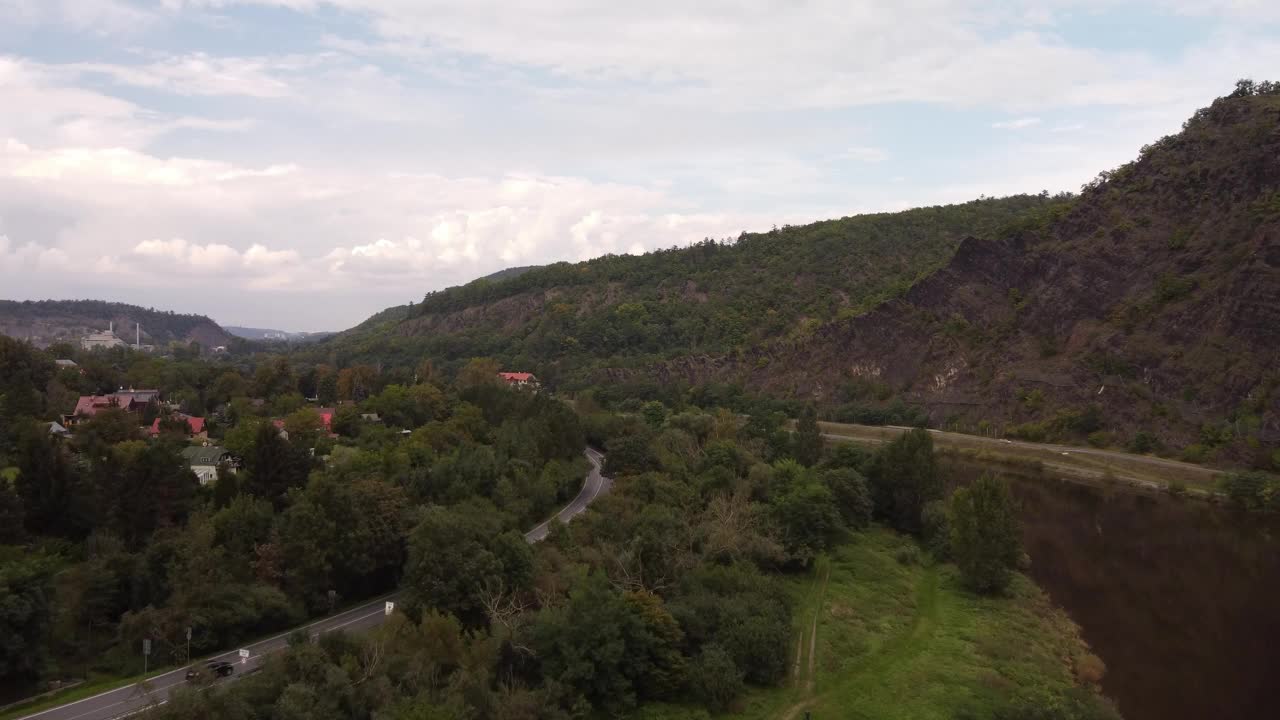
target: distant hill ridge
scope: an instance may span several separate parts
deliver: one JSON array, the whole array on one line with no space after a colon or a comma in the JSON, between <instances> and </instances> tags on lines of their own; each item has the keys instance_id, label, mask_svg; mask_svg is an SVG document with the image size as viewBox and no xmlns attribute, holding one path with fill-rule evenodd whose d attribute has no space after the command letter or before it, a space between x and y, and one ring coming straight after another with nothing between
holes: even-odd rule
<instances>
[{"instance_id":1,"label":"distant hill ridge","mask_svg":"<svg viewBox=\"0 0 1280 720\"><path fill-rule=\"evenodd\" d=\"M226 331L234 336L249 340L260 341L281 341L304 342L317 340L333 334L332 332L323 331L315 332L299 332L262 328L256 328L228 325L223 327Z\"/></svg>"},{"instance_id":2,"label":"distant hill ridge","mask_svg":"<svg viewBox=\"0 0 1280 720\"><path fill-rule=\"evenodd\" d=\"M118 336L127 343L134 343L136 328L140 324L142 343L161 346L174 342L196 342L207 348L229 344L233 337L214 321L203 315L183 314L126 304L94 300L56 300L22 301L0 300L0 334L28 340L42 347L61 341L76 344L87 334L104 330L113 325Z\"/></svg>"}]
</instances>

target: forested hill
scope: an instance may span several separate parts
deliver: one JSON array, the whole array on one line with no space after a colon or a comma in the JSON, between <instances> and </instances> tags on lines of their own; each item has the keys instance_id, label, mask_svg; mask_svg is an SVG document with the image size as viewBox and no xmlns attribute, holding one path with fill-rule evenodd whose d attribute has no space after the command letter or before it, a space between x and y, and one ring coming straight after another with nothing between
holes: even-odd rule
<instances>
[{"instance_id":1,"label":"forested hill","mask_svg":"<svg viewBox=\"0 0 1280 720\"><path fill-rule=\"evenodd\" d=\"M929 416L935 426L1166 452L1193 460L1231 458L1280 469L1280 385L1276 349L1280 344L1280 96L1275 83L1243 84L1234 93L1197 112L1179 133L1144 147L1137 161L1101 175L1078 197L1021 196L834 220L634 256L608 256L577 264L560 263L427 295L421 303L390 309L311 351L344 362L374 361L408 366L427 356L439 366L456 368L469 357L492 356L508 367L531 370L561 389L624 388L631 395L675 396L692 386L821 404L829 416L852 420Z\"/></svg>"},{"instance_id":2,"label":"forested hill","mask_svg":"<svg viewBox=\"0 0 1280 720\"><path fill-rule=\"evenodd\" d=\"M494 356L511 366L527 367L568 382L588 382L594 370L618 364L639 364L696 353L721 353L778 339L803 337L831 319L860 314L883 300L903 294L911 284L944 264L967 234L987 235L1064 201L1041 195L1024 195L893 213L862 215L740 236L735 242L705 241L694 246L657 251L640 256L606 256L577 264L563 263L495 275L429 295L419 304L391 308L321 345L345 358L409 364L427 354L439 362L459 362L473 356Z\"/></svg>"},{"instance_id":3,"label":"forested hill","mask_svg":"<svg viewBox=\"0 0 1280 720\"><path fill-rule=\"evenodd\" d=\"M875 311L825 325L811 336L778 347L748 346L743 352L712 357L686 357L645 370L663 385L723 380L777 396L811 398L856 406L889 394L927 410L935 424L971 431L993 431L1033 440L1070 439L1145 451L1160 450L1195 461L1224 457L1280 471L1280 84L1243 85L1234 93L1197 112L1179 132L1143 148L1138 160L1099 176L1066 211L1051 213L1008 232L966 239L947 266ZM610 374L614 382L632 373L619 368Z\"/></svg>"},{"instance_id":4,"label":"forested hill","mask_svg":"<svg viewBox=\"0 0 1280 720\"><path fill-rule=\"evenodd\" d=\"M63 300L17 301L0 300L0 334L30 340L40 347L57 342L67 342L77 346L82 337L91 332L106 330L112 322L118 336L128 344L135 341L135 324L141 324L142 343L160 346L173 342L197 342L207 348L231 343L232 337L214 321L203 315L181 314L126 304L92 300Z\"/></svg>"}]
</instances>

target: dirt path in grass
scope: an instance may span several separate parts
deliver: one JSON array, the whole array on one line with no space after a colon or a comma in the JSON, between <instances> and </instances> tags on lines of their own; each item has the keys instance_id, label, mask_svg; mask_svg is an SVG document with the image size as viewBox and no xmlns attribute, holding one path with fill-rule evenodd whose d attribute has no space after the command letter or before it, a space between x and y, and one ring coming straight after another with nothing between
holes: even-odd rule
<instances>
[{"instance_id":1,"label":"dirt path in grass","mask_svg":"<svg viewBox=\"0 0 1280 720\"><path fill-rule=\"evenodd\" d=\"M797 689L800 699L785 711L783 716L784 720L792 720L798 717L801 712L812 703L815 686L818 625L825 602L825 597L830 577L831 566L829 560L821 559L817 568L818 576L815 580L816 597L812 607L807 629L802 627L798 633L797 650L793 668L793 686Z\"/></svg>"},{"instance_id":2,"label":"dirt path in grass","mask_svg":"<svg viewBox=\"0 0 1280 720\"><path fill-rule=\"evenodd\" d=\"M897 666L924 651L927 647L937 625L939 612L938 595L938 574L934 568L927 568L916 591L916 608L910 624L902 632L885 643L854 670L839 681L841 686L877 684ZM802 628L795 663L794 684L801 698L784 712L781 720L796 720L820 698L815 692L817 627L824 605L827 585L830 578L830 563L820 579L816 606L812 610L812 619L807 634Z\"/></svg>"}]
</instances>

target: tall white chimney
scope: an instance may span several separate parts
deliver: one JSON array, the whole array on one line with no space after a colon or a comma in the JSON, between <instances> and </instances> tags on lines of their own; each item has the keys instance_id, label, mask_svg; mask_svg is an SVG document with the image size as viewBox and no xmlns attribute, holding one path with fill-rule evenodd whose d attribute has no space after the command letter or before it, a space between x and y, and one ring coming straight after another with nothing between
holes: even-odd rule
<instances>
[{"instance_id":1,"label":"tall white chimney","mask_svg":"<svg viewBox=\"0 0 1280 720\"><path fill-rule=\"evenodd\" d=\"M114 325L113 321L109 321L109 333L113 333L113 325Z\"/></svg>"},{"instance_id":2,"label":"tall white chimney","mask_svg":"<svg viewBox=\"0 0 1280 720\"><path fill-rule=\"evenodd\" d=\"M136 336L135 345L140 346L140 323L136 323Z\"/></svg>"}]
</instances>

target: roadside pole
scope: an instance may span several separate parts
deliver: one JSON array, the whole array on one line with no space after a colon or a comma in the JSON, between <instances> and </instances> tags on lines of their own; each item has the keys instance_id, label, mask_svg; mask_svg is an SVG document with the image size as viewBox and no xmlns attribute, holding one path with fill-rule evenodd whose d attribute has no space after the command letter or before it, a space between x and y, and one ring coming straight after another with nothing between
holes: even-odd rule
<instances>
[{"instance_id":1,"label":"roadside pole","mask_svg":"<svg viewBox=\"0 0 1280 720\"><path fill-rule=\"evenodd\" d=\"M151 649L151 638L144 638L143 641L144 669L144 675L147 673L149 656Z\"/></svg>"}]
</instances>

